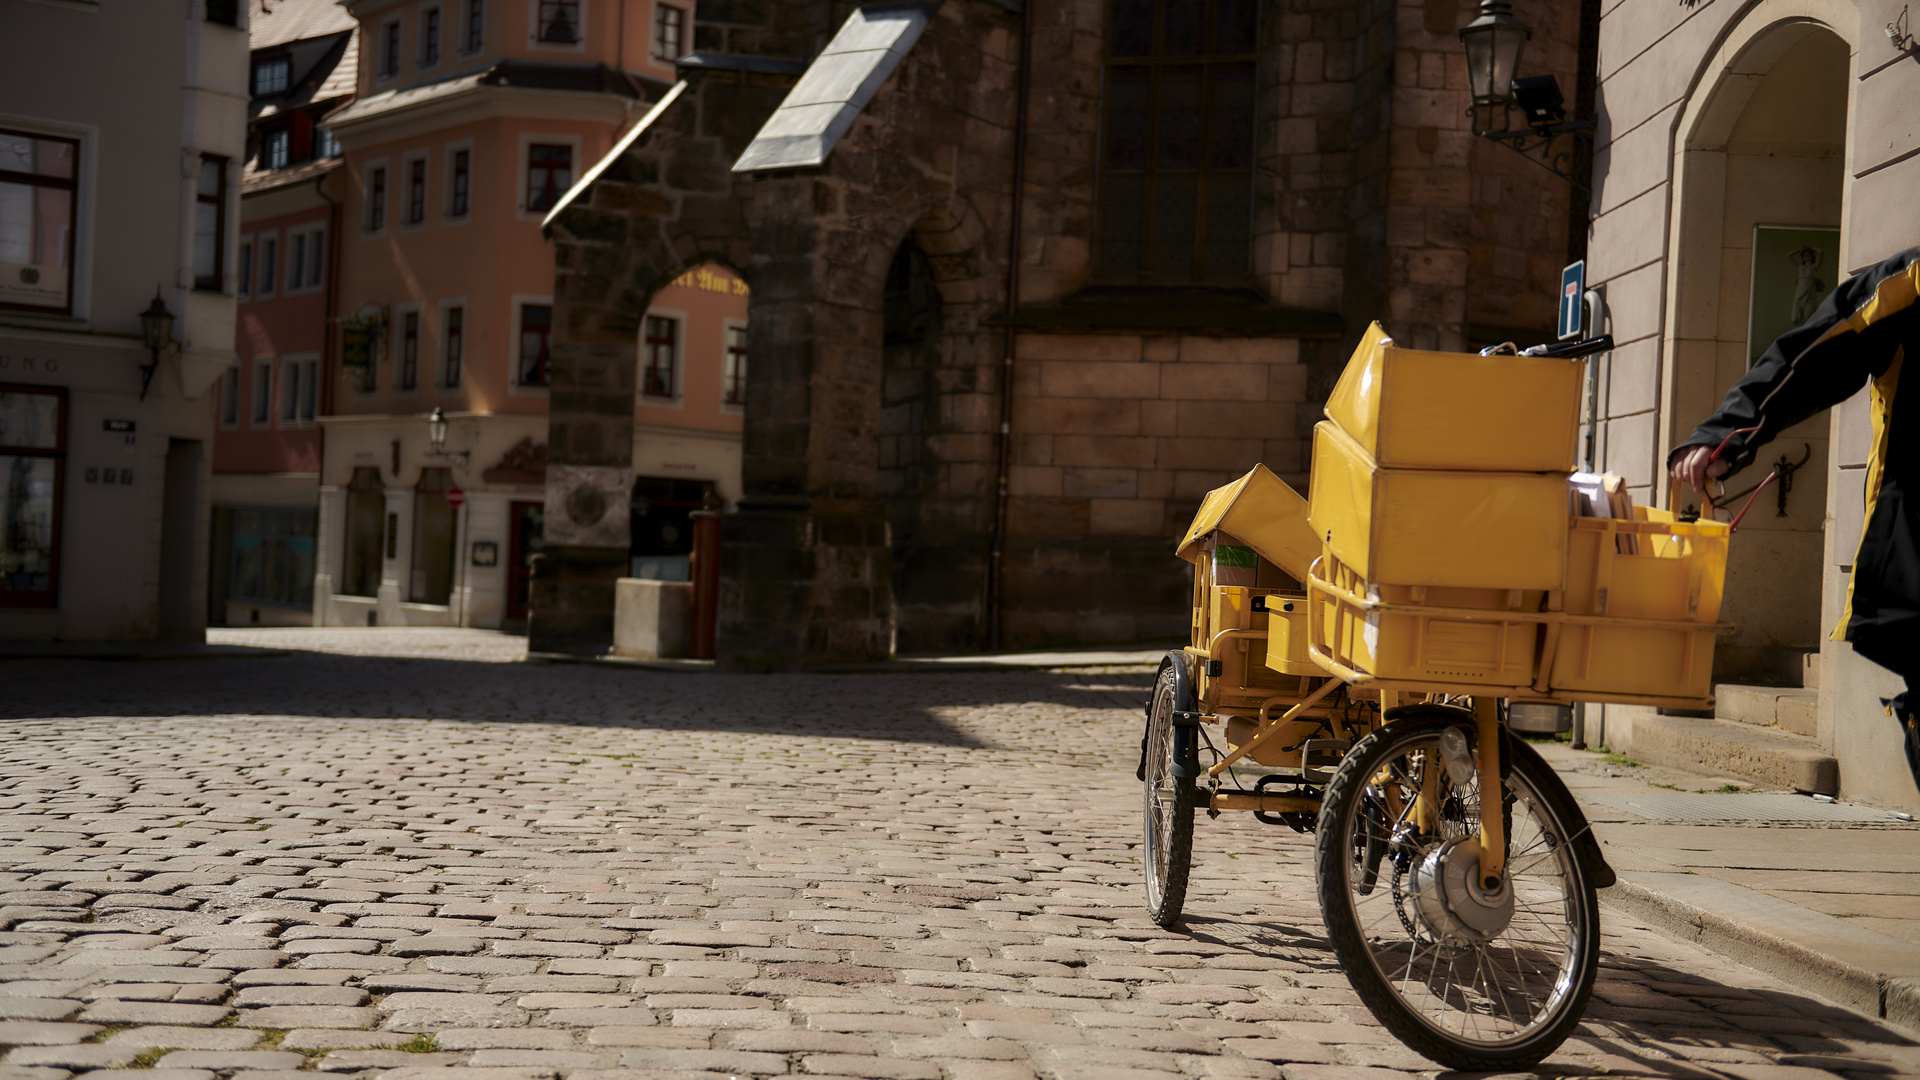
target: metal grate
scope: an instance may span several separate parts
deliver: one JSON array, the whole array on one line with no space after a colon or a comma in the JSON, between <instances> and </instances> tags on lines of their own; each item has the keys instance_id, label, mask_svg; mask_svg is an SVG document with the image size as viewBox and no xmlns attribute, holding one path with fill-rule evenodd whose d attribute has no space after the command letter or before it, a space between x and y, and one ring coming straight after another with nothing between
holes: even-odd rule
<instances>
[{"instance_id":1,"label":"metal grate","mask_svg":"<svg viewBox=\"0 0 1920 1080\"><path fill-rule=\"evenodd\" d=\"M1600 792L1583 794L1583 800L1604 804L1648 819L1668 821L1848 822L1900 824L1903 820L1884 810L1850 804L1826 802L1795 794L1702 794L1662 791L1644 793Z\"/></svg>"}]
</instances>

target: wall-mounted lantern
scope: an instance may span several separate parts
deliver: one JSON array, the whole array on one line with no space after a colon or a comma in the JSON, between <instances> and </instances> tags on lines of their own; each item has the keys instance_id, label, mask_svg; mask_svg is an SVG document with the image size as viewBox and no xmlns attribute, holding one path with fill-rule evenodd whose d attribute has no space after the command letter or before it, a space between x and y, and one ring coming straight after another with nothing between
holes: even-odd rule
<instances>
[{"instance_id":1,"label":"wall-mounted lantern","mask_svg":"<svg viewBox=\"0 0 1920 1080\"><path fill-rule=\"evenodd\" d=\"M436 406L428 418L428 432L431 451L434 455L457 461L463 470L467 467L470 457L470 451L450 451L446 449L446 441L450 424L441 407Z\"/></svg>"},{"instance_id":2,"label":"wall-mounted lantern","mask_svg":"<svg viewBox=\"0 0 1920 1080\"><path fill-rule=\"evenodd\" d=\"M1566 120L1563 97L1554 75L1518 76L1520 58L1532 31L1511 14L1511 0L1482 0L1477 18L1457 31L1466 54L1471 102L1469 113L1475 134L1495 140L1584 191L1588 188L1573 177L1569 151L1554 152L1554 143L1560 135L1590 138L1597 121L1592 117ZM1522 128L1512 128L1512 114L1517 108L1527 124ZM1497 111L1502 130L1494 130Z\"/></svg>"},{"instance_id":3,"label":"wall-mounted lantern","mask_svg":"<svg viewBox=\"0 0 1920 1080\"><path fill-rule=\"evenodd\" d=\"M137 365L141 373L141 386L139 399L143 401L163 354L173 350L172 333L175 317L165 304L158 289L148 308L139 314L144 342L150 351L150 359L148 363Z\"/></svg>"}]
</instances>

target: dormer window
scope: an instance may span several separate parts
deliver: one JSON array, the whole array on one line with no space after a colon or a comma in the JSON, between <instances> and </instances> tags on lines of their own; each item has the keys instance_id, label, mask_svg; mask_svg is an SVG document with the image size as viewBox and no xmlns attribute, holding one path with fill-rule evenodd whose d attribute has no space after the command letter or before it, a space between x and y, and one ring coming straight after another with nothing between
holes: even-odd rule
<instances>
[{"instance_id":1,"label":"dormer window","mask_svg":"<svg viewBox=\"0 0 1920 1080\"><path fill-rule=\"evenodd\" d=\"M263 96L283 93L289 88L291 67L289 58L282 57L261 61L255 64L253 71L253 96Z\"/></svg>"},{"instance_id":2,"label":"dormer window","mask_svg":"<svg viewBox=\"0 0 1920 1080\"><path fill-rule=\"evenodd\" d=\"M260 168L264 170L282 169L288 166L290 155L290 132L284 128L266 133L264 137L260 158Z\"/></svg>"}]
</instances>

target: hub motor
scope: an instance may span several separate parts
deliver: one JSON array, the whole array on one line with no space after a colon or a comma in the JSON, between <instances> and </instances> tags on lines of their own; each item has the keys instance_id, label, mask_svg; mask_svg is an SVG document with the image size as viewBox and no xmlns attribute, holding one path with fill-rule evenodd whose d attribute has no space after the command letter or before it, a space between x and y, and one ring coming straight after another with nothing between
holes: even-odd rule
<instances>
[{"instance_id":1,"label":"hub motor","mask_svg":"<svg viewBox=\"0 0 1920 1080\"><path fill-rule=\"evenodd\" d=\"M1416 910L1429 933L1443 944L1462 948L1483 944L1502 934L1513 917L1515 902L1510 876L1503 875L1496 890L1487 890L1481 886L1479 862L1480 845L1477 835L1443 842L1426 853L1414 867L1410 882Z\"/></svg>"}]
</instances>

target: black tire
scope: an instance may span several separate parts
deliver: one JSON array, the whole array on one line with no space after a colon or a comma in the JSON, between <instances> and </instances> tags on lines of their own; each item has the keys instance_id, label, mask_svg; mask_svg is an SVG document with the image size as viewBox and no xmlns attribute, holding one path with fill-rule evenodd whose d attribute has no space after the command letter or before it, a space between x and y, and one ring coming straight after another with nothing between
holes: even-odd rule
<instances>
[{"instance_id":1,"label":"black tire","mask_svg":"<svg viewBox=\"0 0 1920 1080\"><path fill-rule=\"evenodd\" d=\"M1577 855L1556 775L1531 755L1503 755L1510 764L1501 799L1508 825L1507 901L1485 898L1473 908L1434 871L1446 863L1445 854L1459 847L1455 860L1474 859L1481 799L1477 789L1451 789L1436 829L1421 837L1387 809L1410 806L1424 769L1433 768L1443 792L1451 786L1436 754L1440 733L1451 725L1474 729L1453 719L1417 716L1399 719L1361 739L1348 754L1325 792L1316 839L1317 887L1330 942L1356 993L1380 1022L1412 1049L1447 1067L1467 1071L1514 1071L1530 1068L1558 1048L1581 1020L1598 971L1599 919L1596 897ZM1384 850L1384 862L1371 861L1376 843Z\"/></svg>"},{"instance_id":2,"label":"black tire","mask_svg":"<svg viewBox=\"0 0 1920 1080\"><path fill-rule=\"evenodd\" d=\"M1162 665L1147 717L1144 762L1143 809L1144 840L1143 855L1148 913L1155 923L1163 927L1172 926L1182 913L1191 864L1196 780L1181 765L1192 761L1193 728L1174 725L1174 711L1182 708L1172 660Z\"/></svg>"}]
</instances>

